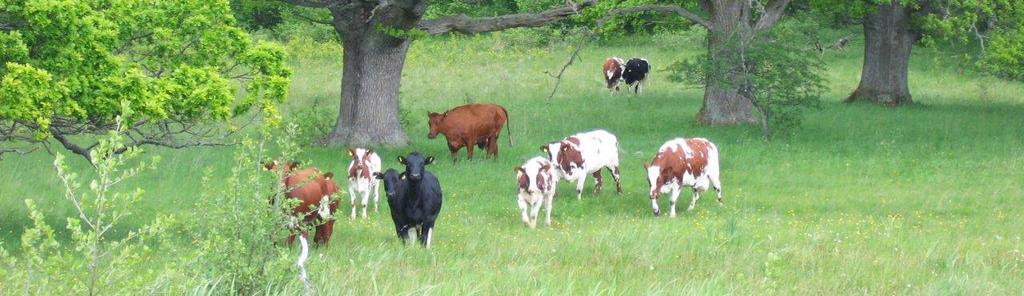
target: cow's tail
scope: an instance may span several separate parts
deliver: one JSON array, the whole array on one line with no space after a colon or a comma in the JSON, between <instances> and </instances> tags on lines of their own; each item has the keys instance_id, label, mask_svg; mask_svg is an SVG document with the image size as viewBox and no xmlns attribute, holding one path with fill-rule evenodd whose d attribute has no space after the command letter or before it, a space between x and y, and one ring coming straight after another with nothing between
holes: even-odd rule
<instances>
[{"instance_id":1,"label":"cow's tail","mask_svg":"<svg viewBox=\"0 0 1024 296\"><path fill-rule=\"evenodd\" d=\"M507 111L503 106L501 110L505 113L506 119L506 129L509 145L510 146L514 146L512 137L511 132L511 126L512 126L510 117Z\"/></svg>"}]
</instances>

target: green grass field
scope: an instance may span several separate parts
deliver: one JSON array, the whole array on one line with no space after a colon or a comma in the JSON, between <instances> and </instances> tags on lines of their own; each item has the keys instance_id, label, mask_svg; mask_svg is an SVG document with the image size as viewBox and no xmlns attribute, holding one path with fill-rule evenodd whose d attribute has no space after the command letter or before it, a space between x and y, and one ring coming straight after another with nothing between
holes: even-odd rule
<instances>
[{"instance_id":1,"label":"green grass field","mask_svg":"<svg viewBox=\"0 0 1024 296\"><path fill-rule=\"evenodd\" d=\"M790 138L764 142L756 126L708 127L695 123L703 92L666 79L666 65L701 52L704 42L701 36L642 38L586 47L579 62L568 69L556 96L546 99L555 82L544 71L557 72L572 50L568 45L523 49L496 34L486 37L418 41L412 47L403 77L402 103L412 144L408 148L383 150L384 167L397 167L394 156L417 150L442 160L429 167L441 180L445 195L432 250L401 246L385 208L366 219L338 221L330 248L315 250L310 273L323 294L632 294L934 294L1009 295L1024 292L1024 218L1024 85L978 76L946 62L955 59L935 49L918 48L911 62L911 90L919 106L898 109L839 103L859 82L861 44L856 41L846 50L826 53L828 86L822 109L809 111L802 129ZM589 182L581 201L574 200L574 187L562 182L554 205L553 226L530 230L518 220L513 167L540 153L538 145L576 132L603 128L619 136L624 193L616 196L611 189L595 197ZM718 207L707 194L692 213L683 211L676 219L652 216L642 162L650 160L658 147L672 137L710 138L720 148L725 207ZM201 171L209 166L219 175L233 167L232 148L149 149L149 154L163 157L158 169L131 181L147 193L125 228L141 226L158 214L191 212L199 195ZM74 214L52 169L52 155L39 152L24 156L10 156L0 162L0 238L6 250L17 250L22 228L29 224L23 199L34 199L56 229L63 230L65 217ZM495 102L508 108L515 147L502 138L499 159L450 162L443 139L427 140L426 114L470 102ZM337 112L341 71L339 53L333 46L302 46L293 59L295 77L284 114L297 117L316 113L332 118ZM647 57L654 68L644 96L609 96L603 87L600 65L610 55ZM300 157L328 171L343 172L349 160L343 149L307 147ZM297 280L279 288L286 294L301 291ZM71 157L73 167L85 171L85 162Z\"/></svg>"}]
</instances>

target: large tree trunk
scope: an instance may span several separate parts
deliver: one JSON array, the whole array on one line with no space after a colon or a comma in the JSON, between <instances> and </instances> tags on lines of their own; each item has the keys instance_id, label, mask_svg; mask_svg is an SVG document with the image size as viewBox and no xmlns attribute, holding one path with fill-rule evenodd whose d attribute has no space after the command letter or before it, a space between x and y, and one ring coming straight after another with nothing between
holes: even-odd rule
<instances>
[{"instance_id":1,"label":"large tree trunk","mask_svg":"<svg viewBox=\"0 0 1024 296\"><path fill-rule=\"evenodd\" d=\"M420 3L412 7L392 7L379 9L369 6L358 6L354 8L331 8L334 26L340 37L343 49L343 70L341 100L339 114L335 127L325 140L329 145L366 147L379 145L388 146L403 146L408 144L408 138L403 130L398 116L400 103L399 92L402 72L410 40L389 35L381 31L381 26L399 29L410 29L419 21L426 4Z\"/></svg>"},{"instance_id":2,"label":"large tree trunk","mask_svg":"<svg viewBox=\"0 0 1024 296\"><path fill-rule=\"evenodd\" d=\"M897 106L913 104L908 85L908 67L913 43L919 39L920 34L913 31L910 22L912 10L896 3L881 6L877 12L865 16L864 21L865 46L864 51L864 60L861 78L858 88L845 101L850 102L862 100L889 106Z\"/></svg>"},{"instance_id":3,"label":"large tree trunk","mask_svg":"<svg viewBox=\"0 0 1024 296\"><path fill-rule=\"evenodd\" d=\"M731 0L704 1L704 9L709 12L711 26L708 31L708 50L712 59L717 59L723 51L733 49L737 44L737 38L744 38L753 34L751 20L751 8L747 2ZM697 116L699 121L706 124L721 125L745 123L750 123L758 121L753 114L753 106L750 100L740 95L738 91L741 82L722 82L715 79L707 79L702 107ZM730 61L738 62L738 60L726 58L713 62L731 73L741 65L730 65ZM735 76L726 74L726 80Z\"/></svg>"},{"instance_id":4,"label":"large tree trunk","mask_svg":"<svg viewBox=\"0 0 1024 296\"><path fill-rule=\"evenodd\" d=\"M338 118L334 129L327 138L327 142L332 145L346 145L364 147L375 145L402 146L409 142L402 128L398 117L399 111L399 97L400 81L409 41L404 41L396 45L390 45L354 38L347 38L343 41L344 57L341 102Z\"/></svg>"}]
</instances>

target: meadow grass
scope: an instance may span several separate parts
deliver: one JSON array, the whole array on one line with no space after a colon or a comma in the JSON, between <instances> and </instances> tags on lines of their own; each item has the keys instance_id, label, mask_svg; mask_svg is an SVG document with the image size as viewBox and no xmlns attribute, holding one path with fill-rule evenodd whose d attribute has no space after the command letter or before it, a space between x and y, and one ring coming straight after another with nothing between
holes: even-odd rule
<instances>
[{"instance_id":1,"label":"meadow grass","mask_svg":"<svg viewBox=\"0 0 1024 296\"><path fill-rule=\"evenodd\" d=\"M694 122L701 103L701 90L666 80L666 65L700 53L704 40L696 35L643 37L588 46L567 72L555 97L546 99L555 81L544 72L557 72L573 48L566 44L537 49L516 47L500 33L484 37L458 37L414 42L403 75L402 104L411 146L381 151L385 167L398 167L395 156L415 150L439 158L430 168L440 179L445 195L432 250L402 246L395 236L385 203L367 219L338 221L330 248L315 249L309 270L320 292L327 294L903 294L1015 294L1024 291L1024 256L1022 249L1024 199L1024 85L974 75L946 62L951 57L936 49L917 49L911 63L911 89L918 106L896 109L840 102L858 83L861 51L857 39L845 51L826 52L828 91L822 108L808 111L804 127L791 137L764 142L755 126L709 127ZM555 201L552 226L530 230L518 220L513 167L540 153L538 146L574 132L604 128L619 136L624 194L615 195L608 177L604 193L595 196L589 182L581 200L574 199L574 186L562 183ZM652 216L643 166L663 142L674 137L710 138L720 148L725 206L720 207L706 194L693 212L684 212L688 194L682 195L678 218ZM154 215L193 212L203 169L226 175L232 164L233 148L201 148L181 150L150 148L148 154L162 156L161 166L126 185L145 188L146 196L125 228L146 224ZM48 154L39 152L0 160L0 238L8 250L16 249L21 229L29 224L22 199L33 198L54 226L74 212L63 198ZM515 146L509 146L502 132L500 158L485 160L450 162L443 139L426 140L426 113L472 102L495 102L508 108ZM292 44L295 77L284 113L296 121L332 118L337 112L341 58L335 45ZM603 87L600 66L605 56L646 57L654 68L644 96L610 96ZM325 170L343 172L349 160L342 148L306 147L300 158ZM281 295L301 292L298 280L275 287ZM72 159L73 168L87 170L84 161ZM345 195L341 213L347 214L349 204Z\"/></svg>"}]
</instances>

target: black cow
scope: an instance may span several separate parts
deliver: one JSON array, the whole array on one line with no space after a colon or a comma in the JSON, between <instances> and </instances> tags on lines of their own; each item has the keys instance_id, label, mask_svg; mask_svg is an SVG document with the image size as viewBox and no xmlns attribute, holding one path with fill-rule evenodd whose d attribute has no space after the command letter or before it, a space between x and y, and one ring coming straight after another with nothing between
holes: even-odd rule
<instances>
[{"instance_id":1,"label":"black cow","mask_svg":"<svg viewBox=\"0 0 1024 296\"><path fill-rule=\"evenodd\" d=\"M432 230L442 204L442 192L438 180L433 174L426 170L425 166L431 164L435 158L431 157L425 158L417 152L413 152L406 157L398 156L399 163L406 165L406 171L400 174L395 169L389 169L384 173L376 173L375 177L383 180L385 190L392 217L395 224L397 236L405 242L412 238L412 231L415 230L420 243L429 248L431 244Z\"/></svg>"},{"instance_id":2,"label":"black cow","mask_svg":"<svg viewBox=\"0 0 1024 296\"><path fill-rule=\"evenodd\" d=\"M624 73L623 71L622 77L627 85L627 89L635 84L634 91L635 94L642 94L643 84L650 69L649 63L646 59L638 58L633 58L626 62Z\"/></svg>"}]
</instances>

